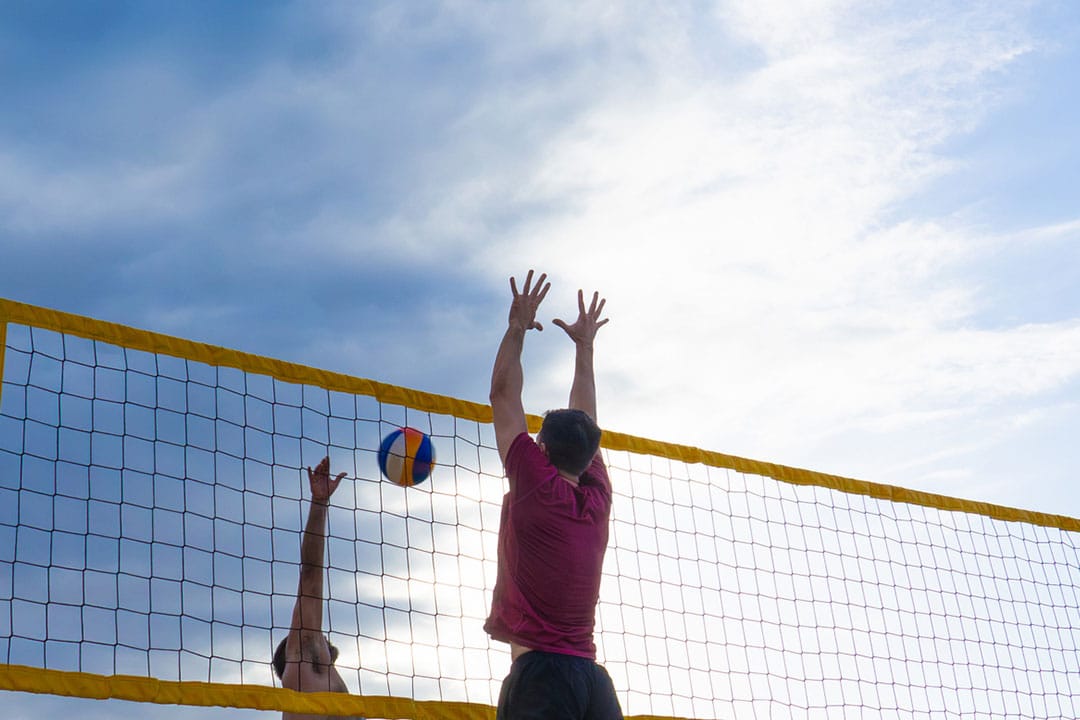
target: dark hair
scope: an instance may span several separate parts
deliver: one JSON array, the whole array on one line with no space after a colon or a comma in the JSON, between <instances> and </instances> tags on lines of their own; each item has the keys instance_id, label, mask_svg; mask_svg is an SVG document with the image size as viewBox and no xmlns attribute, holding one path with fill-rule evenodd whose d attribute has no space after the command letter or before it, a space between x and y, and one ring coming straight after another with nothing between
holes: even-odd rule
<instances>
[{"instance_id":1,"label":"dark hair","mask_svg":"<svg viewBox=\"0 0 1080 720\"><path fill-rule=\"evenodd\" d=\"M286 646L288 637L286 635L278 645L274 653L272 662L275 673L279 679L282 679L286 663ZM327 640L327 644L330 652L330 666L335 663L339 653L337 648Z\"/></svg>"},{"instance_id":2,"label":"dark hair","mask_svg":"<svg viewBox=\"0 0 1080 720\"><path fill-rule=\"evenodd\" d=\"M559 470L578 476L588 468L599 447L601 435L601 430L590 416L585 411L574 409L549 410L545 415L537 440L545 445L549 461Z\"/></svg>"}]
</instances>

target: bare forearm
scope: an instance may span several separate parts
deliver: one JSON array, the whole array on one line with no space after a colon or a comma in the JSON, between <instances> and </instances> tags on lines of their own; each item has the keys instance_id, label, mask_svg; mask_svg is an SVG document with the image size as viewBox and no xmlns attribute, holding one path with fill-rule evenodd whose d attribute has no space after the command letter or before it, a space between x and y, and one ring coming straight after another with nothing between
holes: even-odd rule
<instances>
[{"instance_id":1,"label":"bare forearm","mask_svg":"<svg viewBox=\"0 0 1080 720\"><path fill-rule=\"evenodd\" d=\"M498 399L515 397L520 398L523 387L523 371L521 361L525 330L512 325L506 331L498 349L492 373L490 397L493 402Z\"/></svg>"},{"instance_id":2,"label":"bare forearm","mask_svg":"<svg viewBox=\"0 0 1080 720\"><path fill-rule=\"evenodd\" d=\"M328 505L326 501L312 500L310 506L307 521L303 534L301 544L301 565L311 565L323 569Z\"/></svg>"},{"instance_id":3,"label":"bare forearm","mask_svg":"<svg viewBox=\"0 0 1080 720\"><path fill-rule=\"evenodd\" d=\"M298 601L304 621L302 626L307 629L318 629L321 624L321 609L323 598L323 584L326 529L328 506L326 502L313 500L310 506L307 523L301 539L301 563L300 584Z\"/></svg>"},{"instance_id":4,"label":"bare forearm","mask_svg":"<svg viewBox=\"0 0 1080 720\"><path fill-rule=\"evenodd\" d=\"M553 321L563 329L575 343L575 358L574 375L570 392L569 405L571 409L583 411L596 420L596 393L593 360L593 341L599 328L607 323L609 319L600 317L607 300L599 298L599 293L594 291L590 304L586 307L583 290L578 290L578 317L572 325L558 319Z\"/></svg>"},{"instance_id":5,"label":"bare forearm","mask_svg":"<svg viewBox=\"0 0 1080 720\"><path fill-rule=\"evenodd\" d=\"M569 398L569 408L581 410L587 413L596 421L596 392L593 359L593 348L591 343L577 343L576 346L574 375Z\"/></svg>"},{"instance_id":6,"label":"bare forearm","mask_svg":"<svg viewBox=\"0 0 1080 720\"><path fill-rule=\"evenodd\" d=\"M523 327L511 323L504 336L498 349L493 369L490 393L493 425L500 459L505 463L510 446L517 435L527 430L527 423L522 403L523 377L523 370L521 358L525 332Z\"/></svg>"}]
</instances>

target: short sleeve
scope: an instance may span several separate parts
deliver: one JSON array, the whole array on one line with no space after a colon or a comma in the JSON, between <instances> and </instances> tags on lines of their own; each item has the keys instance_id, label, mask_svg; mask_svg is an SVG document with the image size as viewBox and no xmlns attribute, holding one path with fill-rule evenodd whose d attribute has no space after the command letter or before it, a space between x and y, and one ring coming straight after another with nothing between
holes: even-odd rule
<instances>
[{"instance_id":1,"label":"short sleeve","mask_svg":"<svg viewBox=\"0 0 1080 720\"><path fill-rule=\"evenodd\" d=\"M527 492L543 481L548 479L557 473L537 444L527 432L522 432L513 441L507 453L505 464L505 469L511 492L516 494Z\"/></svg>"}]
</instances>

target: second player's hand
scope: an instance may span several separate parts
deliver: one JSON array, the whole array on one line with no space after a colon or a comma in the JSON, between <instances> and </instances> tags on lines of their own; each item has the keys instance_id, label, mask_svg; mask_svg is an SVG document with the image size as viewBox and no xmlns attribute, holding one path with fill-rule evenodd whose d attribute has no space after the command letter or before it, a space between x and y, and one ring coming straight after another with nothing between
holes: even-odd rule
<instances>
[{"instance_id":1,"label":"second player's hand","mask_svg":"<svg viewBox=\"0 0 1080 720\"><path fill-rule=\"evenodd\" d=\"M330 460L326 455L313 471L309 466L307 469L312 497L312 501L326 503L337 488L346 472L339 473L334 479L330 475Z\"/></svg>"}]
</instances>

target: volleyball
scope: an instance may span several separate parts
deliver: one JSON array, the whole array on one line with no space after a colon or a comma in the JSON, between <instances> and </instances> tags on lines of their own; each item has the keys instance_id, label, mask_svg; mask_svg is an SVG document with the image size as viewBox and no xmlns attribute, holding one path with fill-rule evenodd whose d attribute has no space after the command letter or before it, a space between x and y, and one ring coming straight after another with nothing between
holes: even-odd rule
<instances>
[{"instance_id":1,"label":"volleyball","mask_svg":"<svg viewBox=\"0 0 1080 720\"><path fill-rule=\"evenodd\" d=\"M404 427L395 430L384 437L378 450L378 461L380 470L387 479L401 486L412 486L424 482L428 477L435 463L435 451L430 436L414 428Z\"/></svg>"}]
</instances>

